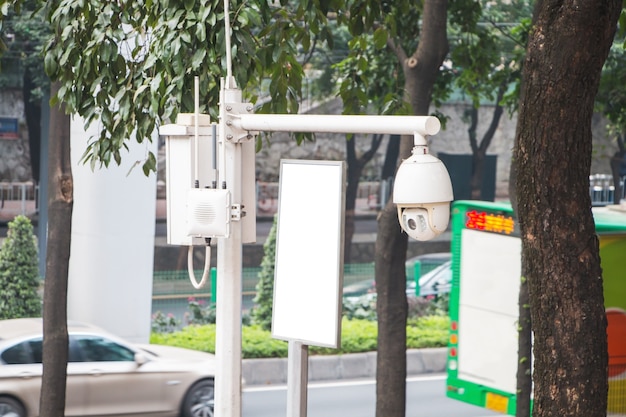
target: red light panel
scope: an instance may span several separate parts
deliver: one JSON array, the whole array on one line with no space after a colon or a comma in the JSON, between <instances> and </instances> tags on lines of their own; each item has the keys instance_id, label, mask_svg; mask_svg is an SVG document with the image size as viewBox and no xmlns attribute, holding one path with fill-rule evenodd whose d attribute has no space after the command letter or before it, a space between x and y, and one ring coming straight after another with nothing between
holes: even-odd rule
<instances>
[{"instance_id":1,"label":"red light panel","mask_svg":"<svg viewBox=\"0 0 626 417\"><path fill-rule=\"evenodd\" d=\"M480 230L510 235L514 230L515 222L513 217L504 215L484 212L480 212L473 210L466 213L467 217L465 227L468 229Z\"/></svg>"}]
</instances>

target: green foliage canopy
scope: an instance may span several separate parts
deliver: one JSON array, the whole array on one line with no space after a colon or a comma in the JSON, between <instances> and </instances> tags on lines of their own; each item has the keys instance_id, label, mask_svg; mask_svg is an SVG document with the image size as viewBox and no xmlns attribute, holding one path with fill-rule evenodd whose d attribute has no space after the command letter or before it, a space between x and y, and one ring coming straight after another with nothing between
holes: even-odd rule
<instances>
[{"instance_id":1,"label":"green foliage canopy","mask_svg":"<svg viewBox=\"0 0 626 417\"><path fill-rule=\"evenodd\" d=\"M91 139L84 156L90 165L120 163L127 141L134 137L139 143L151 139L157 126L174 121L177 112L192 112L194 75L200 77L201 111L217 116L220 82L227 66L224 9L222 0L177 1L163 0L132 0L125 2L89 0L31 0L41 9L52 32L47 38L43 49L45 69L52 80L61 82L60 92L51 102L64 101L68 112L80 115L88 125L97 121L102 127L98 136ZM262 0L232 0L230 5L233 75L237 85L244 87L252 102L265 95L256 108L259 113L296 113L302 93L303 64L314 51L324 45L332 49L338 28L348 28L351 36L349 58L338 66L339 88L347 113L358 113L374 104L379 113L410 114L403 88L403 62L417 47L421 35L422 4L406 0L380 3L363 0L306 0L268 4ZM474 0L455 0L450 3L450 21L457 31L472 31L482 12L481 2ZM1 20L26 4L26 0L0 0ZM491 49L482 47L489 38L476 35L461 50L484 52ZM146 174L156 169L156 157L149 152L142 168ZM463 71L468 84L473 83L469 71ZM443 98L445 88L436 88ZM482 62L473 55L473 63Z\"/></svg>"},{"instance_id":2,"label":"green foliage canopy","mask_svg":"<svg viewBox=\"0 0 626 417\"><path fill-rule=\"evenodd\" d=\"M157 126L174 121L177 112L192 112L194 76L200 77L201 111L217 115L221 77L225 76L226 52L224 5L220 0L179 1L161 0L133 0L125 2L90 0L56 0L39 3L53 32L43 48L45 70L52 80L61 82L61 87L52 104L63 100L69 113L78 114L89 124L96 121L102 126L99 136L90 141L83 158L94 167L98 162L107 166L113 161L119 164L128 139L134 137L140 143L151 138ZM263 82L267 81L266 89L269 94L257 111L278 113L297 112L302 87L303 69L298 57L310 48L312 38L332 43L332 34L328 28L326 15L331 8L336 9L341 1L302 1L292 5L285 1L271 5L262 0L247 1L233 0L230 4L229 13L231 25L233 76L237 84L259 94ZM11 11L20 12L24 0L0 0L0 17L3 21ZM156 159L151 152L143 164L144 173L156 170ZM253 103L257 97L248 97Z\"/></svg>"},{"instance_id":3,"label":"green foliage canopy","mask_svg":"<svg viewBox=\"0 0 626 417\"><path fill-rule=\"evenodd\" d=\"M605 63L601 80L596 98L596 110L602 113L609 120L609 130L617 136L623 136L626 131L626 115L624 111L626 107L626 72L623 67L626 65L626 53L621 45L614 44Z\"/></svg>"},{"instance_id":4,"label":"green foliage canopy","mask_svg":"<svg viewBox=\"0 0 626 417\"><path fill-rule=\"evenodd\" d=\"M34 88L30 99L39 103L49 85L49 81L45 74L41 57L42 47L50 35L49 27L40 14L36 12L36 0L27 0L24 5L24 10L18 14L11 10L5 20L0 37L0 50L2 54L0 58L0 88L17 88L22 87L22 80L27 71L34 84Z\"/></svg>"}]
</instances>

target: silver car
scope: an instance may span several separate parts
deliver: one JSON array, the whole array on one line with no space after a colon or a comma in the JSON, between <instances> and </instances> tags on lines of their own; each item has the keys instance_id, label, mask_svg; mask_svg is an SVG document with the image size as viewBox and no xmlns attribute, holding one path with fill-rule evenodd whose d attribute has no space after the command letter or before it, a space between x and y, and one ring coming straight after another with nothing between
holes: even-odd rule
<instances>
[{"instance_id":1,"label":"silver car","mask_svg":"<svg viewBox=\"0 0 626 417\"><path fill-rule=\"evenodd\" d=\"M180 416L185 417L213 416L215 360L214 355L186 349L154 345L136 345L128 343L96 327L80 323L68 323L69 341L69 357L67 371L66 416ZM40 318L0 320L0 417L33 417L39 415L39 401L42 372L42 322Z\"/></svg>"}]
</instances>

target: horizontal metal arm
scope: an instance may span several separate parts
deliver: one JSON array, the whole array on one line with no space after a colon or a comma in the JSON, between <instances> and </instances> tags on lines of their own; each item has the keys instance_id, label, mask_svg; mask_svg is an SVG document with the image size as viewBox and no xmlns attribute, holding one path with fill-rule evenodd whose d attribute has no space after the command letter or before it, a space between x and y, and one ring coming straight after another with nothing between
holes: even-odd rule
<instances>
[{"instance_id":1,"label":"horizontal metal arm","mask_svg":"<svg viewBox=\"0 0 626 417\"><path fill-rule=\"evenodd\" d=\"M359 133L412 135L416 133L423 135L434 135L440 131L440 121L435 116L402 116L360 115L344 115L284 114L280 115L264 114L240 114L232 119L233 128L249 131L284 132L347 133Z\"/></svg>"}]
</instances>

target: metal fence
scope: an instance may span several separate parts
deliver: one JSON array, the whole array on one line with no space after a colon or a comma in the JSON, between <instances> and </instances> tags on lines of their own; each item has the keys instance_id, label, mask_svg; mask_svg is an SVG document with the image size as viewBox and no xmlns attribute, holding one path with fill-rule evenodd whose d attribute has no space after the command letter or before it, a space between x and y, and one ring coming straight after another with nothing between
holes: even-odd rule
<instances>
[{"instance_id":1,"label":"metal fence","mask_svg":"<svg viewBox=\"0 0 626 417\"><path fill-rule=\"evenodd\" d=\"M215 297L213 289L215 273L215 268L212 272L213 278L202 290L195 290L189 280L187 271L158 271L154 273L152 304L152 310L153 314L157 312L173 316L185 324L185 315L188 311L189 300L193 300L207 305L214 301ZM261 268L242 268L242 307L244 311L249 311L254 305L254 299L256 295L256 286L258 282ZM374 266L372 262L368 264L349 264L344 266L344 287L349 285L374 279ZM302 292L306 293L307 289L303 287ZM197 276L203 272L196 271ZM315 281L310 284L315 286Z\"/></svg>"},{"instance_id":2,"label":"metal fence","mask_svg":"<svg viewBox=\"0 0 626 417\"><path fill-rule=\"evenodd\" d=\"M11 210L18 214L26 214L34 210L38 198L39 186L32 182L10 182L5 180L0 182L0 209ZM601 205L614 204L616 188L611 175L605 174L594 174L589 177L589 193L594 205ZM369 208L374 209L381 207L387 202L392 184L385 181L363 182L359 185L357 198L366 201ZM257 182L257 204L260 212L270 212L276 210L278 195L278 183ZM626 198L626 191L624 185L626 181L626 175L620 179L619 200Z\"/></svg>"},{"instance_id":3,"label":"metal fence","mask_svg":"<svg viewBox=\"0 0 626 417\"><path fill-rule=\"evenodd\" d=\"M32 182L18 182L0 181L0 210L4 210L13 215L33 213L38 198L39 186Z\"/></svg>"},{"instance_id":4,"label":"metal fence","mask_svg":"<svg viewBox=\"0 0 626 417\"><path fill-rule=\"evenodd\" d=\"M173 315L182 325L186 324L185 314L189 311L188 307L191 300L207 305L215 301L215 294L213 290L215 283L215 269L212 269L212 278L202 290L195 290L189 280L187 271L158 271L154 273L152 304L152 314L159 312L166 315ZM347 288L356 286L361 287L364 293L369 289L373 289L375 272L373 263L363 263L359 264L346 264L344 268L343 287ZM242 269L242 307L245 313L255 306L254 300L256 296L256 288L259 278L260 267ZM426 259L420 262L420 267L407 263L406 272L407 281L415 281L421 275L425 274L440 265L442 261ZM302 292L306 295L307 289L303 287ZM196 277L203 272L196 271ZM309 285L315 285L314 281Z\"/></svg>"},{"instance_id":5,"label":"metal fence","mask_svg":"<svg viewBox=\"0 0 626 417\"><path fill-rule=\"evenodd\" d=\"M612 175L602 174L594 174L589 177L589 192L593 205L597 206L614 204L616 191L619 192L617 201L624 199L626 194L624 189L624 185L626 181L626 175L620 179L619 190L616 190Z\"/></svg>"}]
</instances>

